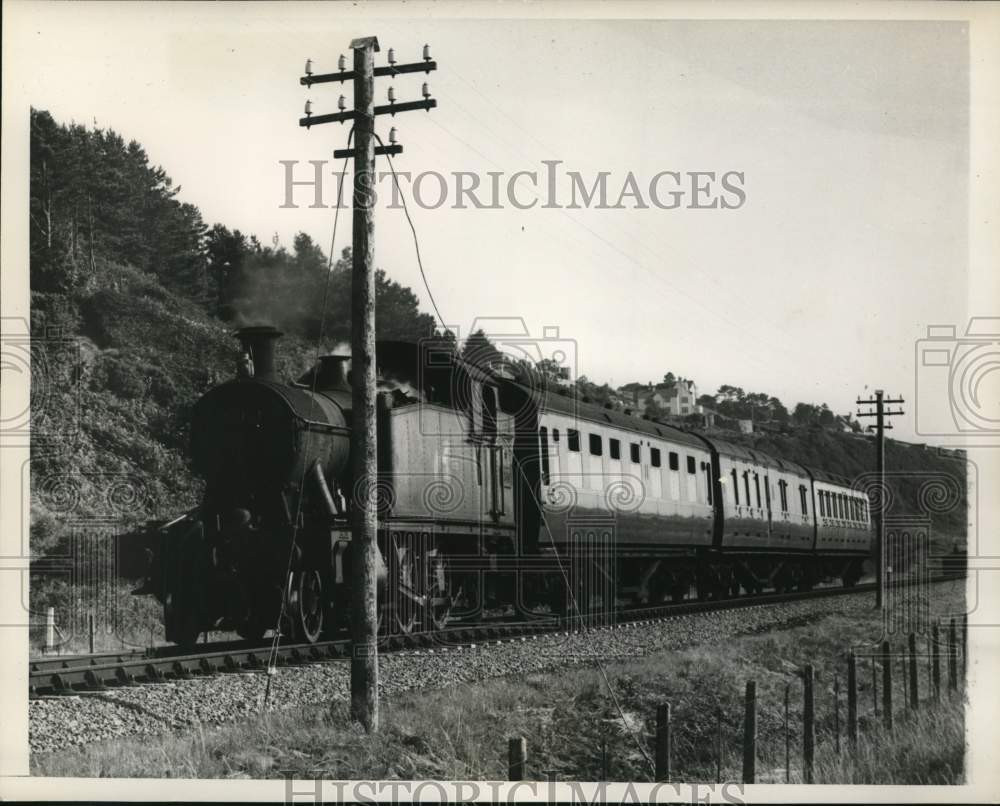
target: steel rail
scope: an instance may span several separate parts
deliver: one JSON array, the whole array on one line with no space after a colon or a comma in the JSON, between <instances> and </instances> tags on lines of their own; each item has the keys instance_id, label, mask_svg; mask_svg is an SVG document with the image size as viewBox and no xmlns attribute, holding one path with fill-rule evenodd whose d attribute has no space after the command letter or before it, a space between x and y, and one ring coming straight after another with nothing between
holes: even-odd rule
<instances>
[{"instance_id":1,"label":"steel rail","mask_svg":"<svg viewBox=\"0 0 1000 806\"><path fill-rule=\"evenodd\" d=\"M204 650L193 652L175 646L88 655L34 658L29 663L29 697L72 694L115 686L163 683L171 680L238 672L266 672L270 646L253 644L245 641L231 641L205 645ZM606 630L631 625L636 626L693 614L769 606L846 595L870 593L876 589L875 582L849 587L829 587L786 593L774 593L633 607L613 613L593 612L572 616L540 614L534 619L513 621L503 615L473 624L461 624L441 630L381 636L379 651L390 652L434 646L455 648L486 641L499 641L555 632L577 633L584 629ZM287 644L279 647L275 667L315 664L349 658L350 640L336 639L310 644ZM964 574L935 576L930 582L935 583L963 579ZM905 581L890 587L906 588Z\"/></svg>"}]
</instances>

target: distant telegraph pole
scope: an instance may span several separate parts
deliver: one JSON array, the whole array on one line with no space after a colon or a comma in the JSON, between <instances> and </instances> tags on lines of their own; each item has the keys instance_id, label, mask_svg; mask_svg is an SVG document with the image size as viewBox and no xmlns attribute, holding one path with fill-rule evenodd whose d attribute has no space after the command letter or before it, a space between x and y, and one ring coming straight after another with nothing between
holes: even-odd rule
<instances>
[{"instance_id":1,"label":"distant telegraph pole","mask_svg":"<svg viewBox=\"0 0 1000 806\"><path fill-rule=\"evenodd\" d=\"M425 82L422 89L424 100L397 104L393 87L388 90L389 105L374 105L374 78L435 70L427 44L423 48L423 62L397 66L393 49L388 50L388 67L374 67L374 54L380 50L376 36L354 39L349 46L354 51L353 70L347 72L345 56L338 57L338 72L313 76L309 59L299 83L308 87L318 83L354 81L354 109L346 110L344 96L340 96L337 113L312 116L311 100L306 103L304 118L298 124L307 128L324 123L354 121L354 147L334 151L335 159L354 157L352 303L352 415L354 496L351 503L353 556L351 694L351 713L369 732L378 730L377 585L378 544L377 503L375 305L373 201L374 197L375 156L401 154L402 146L396 144L394 127L390 132L388 146L375 146L375 116L436 107Z\"/></svg>"},{"instance_id":2,"label":"distant telegraph pole","mask_svg":"<svg viewBox=\"0 0 1000 806\"><path fill-rule=\"evenodd\" d=\"M903 414L902 408L891 412L884 407L890 404L901 404L905 402L902 398L894 399L885 399L883 390L876 390L874 399L857 399L857 406L875 406L875 411L857 412L858 417L876 417L876 472L879 489L879 505L873 509L876 531L876 549L875 553L877 585L876 590L876 607L881 609L884 604L884 590L886 581L885 566L884 523L883 510L885 502L884 430L893 428L891 423L886 423L884 418Z\"/></svg>"}]
</instances>

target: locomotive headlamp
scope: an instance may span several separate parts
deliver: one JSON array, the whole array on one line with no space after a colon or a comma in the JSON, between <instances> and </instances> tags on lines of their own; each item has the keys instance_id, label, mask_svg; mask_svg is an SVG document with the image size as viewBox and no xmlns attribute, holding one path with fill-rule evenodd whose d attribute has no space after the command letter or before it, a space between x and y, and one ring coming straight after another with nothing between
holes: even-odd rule
<instances>
[{"instance_id":1,"label":"locomotive headlamp","mask_svg":"<svg viewBox=\"0 0 1000 806\"><path fill-rule=\"evenodd\" d=\"M345 55L341 54L338 59L338 67L340 71L344 71L346 67L346 60Z\"/></svg>"},{"instance_id":2,"label":"locomotive headlamp","mask_svg":"<svg viewBox=\"0 0 1000 806\"><path fill-rule=\"evenodd\" d=\"M391 127L389 133L389 139L390 145L395 145L397 142L397 131L395 127Z\"/></svg>"},{"instance_id":3,"label":"locomotive headlamp","mask_svg":"<svg viewBox=\"0 0 1000 806\"><path fill-rule=\"evenodd\" d=\"M311 116L312 110L312 104L311 100L307 100L305 104L304 111L306 116Z\"/></svg>"},{"instance_id":4,"label":"locomotive headlamp","mask_svg":"<svg viewBox=\"0 0 1000 806\"><path fill-rule=\"evenodd\" d=\"M338 101L338 109L343 112L346 108L346 100L344 95L340 95Z\"/></svg>"},{"instance_id":5,"label":"locomotive headlamp","mask_svg":"<svg viewBox=\"0 0 1000 806\"><path fill-rule=\"evenodd\" d=\"M423 47L423 59L426 61L430 61L431 57L430 51L429 44L425 44Z\"/></svg>"},{"instance_id":6,"label":"locomotive headlamp","mask_svg":"<svg viewBox=\"0 0 1000 806\"><path fill-rule=\"evenodd\" d=\"M311 76L313 74L312 67L312 60L307 58L305 65L304 71L307 76Z\"/></svg>"}]
</instances>

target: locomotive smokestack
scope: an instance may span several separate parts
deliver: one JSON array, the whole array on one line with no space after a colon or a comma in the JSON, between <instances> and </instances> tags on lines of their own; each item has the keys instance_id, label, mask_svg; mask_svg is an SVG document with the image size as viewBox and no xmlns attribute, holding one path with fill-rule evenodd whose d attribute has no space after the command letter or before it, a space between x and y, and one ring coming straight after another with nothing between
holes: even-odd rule
<instances>
[{"instance_id":1,"label":"locomotive smokestack","mask_svg":"<svg viewBox=\"0 0 1000 806\"><path fill-rule=\"evenodd\" d=\"M275 343L284 333L271 326L249 326L237 330L233 335L239 340L244 351L248 353L253 363L253 377L261 379L274 381L278 380L275 367Z\"/></svg>"}]
</instances>

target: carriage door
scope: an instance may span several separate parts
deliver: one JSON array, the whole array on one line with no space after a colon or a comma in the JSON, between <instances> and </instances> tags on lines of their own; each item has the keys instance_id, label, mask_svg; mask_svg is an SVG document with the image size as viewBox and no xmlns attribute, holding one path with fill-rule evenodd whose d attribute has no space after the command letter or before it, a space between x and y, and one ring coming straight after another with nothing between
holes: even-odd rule
<instances>
[{"instance_id":1,"label":"carriage door","mask_svg":"<svg viewBox=\"0 0 1000 806\"><path fill-rule=\"evenodd\" d=\"M769 476L765 474L764 479L765 501L768 525L768 537L770 538L772 534L772 515L771 492Z\"/></svg>"},{"instance_id":2,"label":"carriage door","mask_svg":"<svg viewBox=\"0 0 1000 806\"><path fill-rule=\"evenodd\" d=\"M483 384L482 388L483 404L483 450L485 459L486 483L486 511L493 521L497 521L504 512L502 477L504 459L502 449L497 440L497 403L496 390Z\"/></svg>"}]
</instances>

